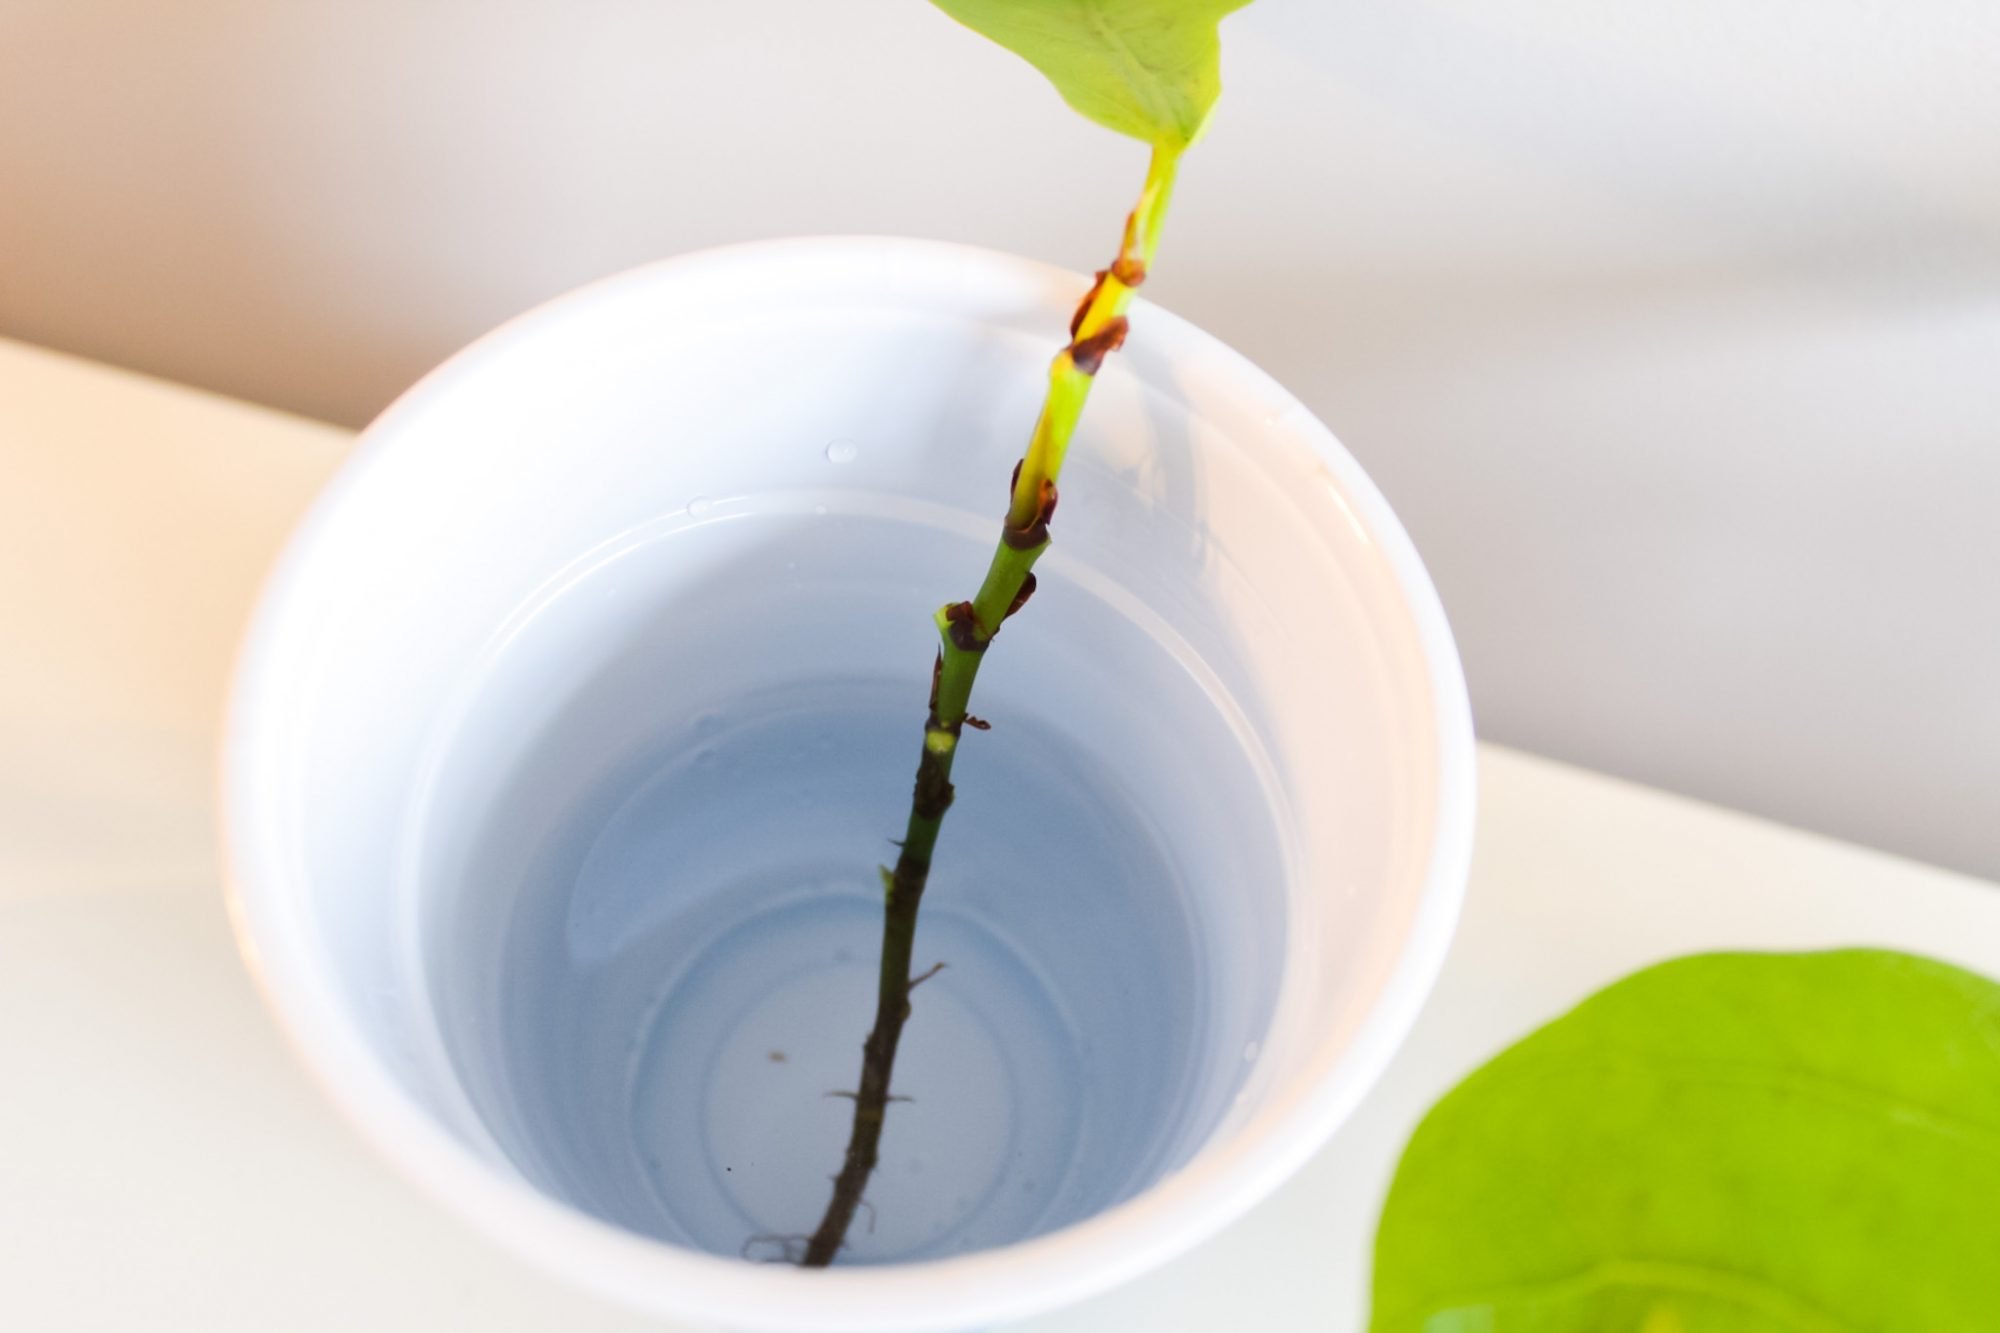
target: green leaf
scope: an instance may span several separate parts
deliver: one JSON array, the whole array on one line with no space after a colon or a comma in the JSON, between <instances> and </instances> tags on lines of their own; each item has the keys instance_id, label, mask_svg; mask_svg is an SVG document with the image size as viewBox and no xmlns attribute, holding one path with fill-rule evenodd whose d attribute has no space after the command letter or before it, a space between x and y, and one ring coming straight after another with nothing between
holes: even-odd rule
<instances>
[{"instance_id":1,"label":"green leaf","mask_svg":"<svg viewBox=\"0 0 2000 1333\"><path fill-rule=\"evenodd\" d=\"M1186 147L1199 134L1220 91L1218 21L1250 0L933 0L948 15L1022 56L1048 77L1071 107L1112 130L1174 150Z\"/></svg>"},{"instance_id":2,"label":"green leaf","mask_svg":"<svg viewBox=\"0 0 2000 1333\"><path fill-rule=\"evenodd\" d=\"M1926 1333L2000 1329L2000 985L1938 962L1887 952L1857 950L1808 954L1711 954L1669 962L1620 981L1496 1058L1436 1104L1409 1143L1384 1208L1375 1255L1373 1331L1384 1333Z\"/></svg>"}]
</instances>

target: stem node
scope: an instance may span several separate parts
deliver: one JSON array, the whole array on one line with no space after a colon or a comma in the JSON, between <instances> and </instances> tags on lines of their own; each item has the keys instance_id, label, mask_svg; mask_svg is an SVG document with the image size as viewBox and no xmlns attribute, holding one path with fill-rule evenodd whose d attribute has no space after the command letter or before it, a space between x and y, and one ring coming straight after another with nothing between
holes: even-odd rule
<instances>
[{"instance_id":1,"label":"stem node","mask_svg":"<svg viewBox=\"0 0 2000 1333\"><path fill-rule=\"evenodd\" d=\"M1081 374L1095 377L1107 354L1122 346L1129 328L1129 322L1125 316L1119 315L1090 335L1076 339L1068 349L1070 357Z\"/></svg>"}]
</instances>

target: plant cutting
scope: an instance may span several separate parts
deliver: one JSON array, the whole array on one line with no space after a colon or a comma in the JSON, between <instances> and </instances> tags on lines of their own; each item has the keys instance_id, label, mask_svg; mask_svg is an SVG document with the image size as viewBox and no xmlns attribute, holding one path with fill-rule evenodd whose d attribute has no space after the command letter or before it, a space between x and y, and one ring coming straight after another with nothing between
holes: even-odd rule
<instances>
[{"instance_id":1,"label":"plant cutting","mask_svg":"<svg viewBox=\"0 0 2000 1333\"><path fill-rule=\"evenodd\" d=\"M1050 362L1047 390L1027 447L1011 478L999 541L977 594L939 609L934 620L940 637L909 816L894 869L883 867L884 916L875 1019L864 1046L851 1133L825 1214L805 1243L801 1262L810 1268L830 1265L842 1247L876 1165L889 1107L896 1056L916 985L930 975L913 976L911 963L919 911L943 821L953 801L952 767L965 729L991 726L968 712L977 673L1004 621L1024 608L1035 587L1034 566L1050 544L1061 469L1094 380L1106 357L1126 341L1130 303L1154 262L1181 155L1200 136L1220 90L1217 21L1249 0L1084 0L1080 3L1024 4L1016 0L933 0L942 10L1034 63L1076 109L1101 125L1149 144L1151 156L1143 187L1126 221L1117 254L1082 298L1070 324L1069 341Z\"/></svg>"},{"instance_id":2,"label":"plant cutting","mask_svg":"<svg viewBox=\"0 0 2000 1333\"><path fill-rule=\"evenodd\" d=\"M1134 295L1177 156L1199 120L1178 120L1130 239L1076 318L1092 280L1014 257L930 241L832 237L729 247L648 266L564 297L460 353L373 425L274 573L239 672L228 763L233 894L242 942L301 1053L345 1111L436 1197L519 1254L611 1299L664 1316L748 1328L915 1330L1018 1319L1166 1261L1277 1186L1345 1116L1407 1030L1444 954L1469 855L1473 750L1462 677L1434 591L1389 507L1324 427L1268 376L1202 332ZM920 937L899 944L875 867L900 814L930 856ZM912 960L950 964L920 984L857 1151L856 1050L872 1007L903 1023ZM796 1259L827 1212L847 1213L832 1273L742 1259ZM948 813L912 809L911 748L954 794ZM1053 543L1041 484L1006 485L1015 466L1064 490ZM1044 591L1009 620L1032 563Z\"/></svg>"}]
</instances>

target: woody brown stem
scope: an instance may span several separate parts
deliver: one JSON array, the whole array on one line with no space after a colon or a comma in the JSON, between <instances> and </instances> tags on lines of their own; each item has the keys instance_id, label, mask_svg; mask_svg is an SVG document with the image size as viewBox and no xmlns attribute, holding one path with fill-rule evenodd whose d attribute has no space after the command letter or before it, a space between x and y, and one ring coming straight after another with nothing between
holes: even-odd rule
<instances>
[{"instance_id":1,"label":"woody brown stem","mask_svg":"<svg viewBox=\"0 0 2000 1333\"><path fill-rule=\"evenodd\" d=\"M866 1040L849 1141L827 1209L807 1245L803 1267L829 1265L840 1251L877 1162L898 1045L910 1015L911 963L918 914L942 821L952 801L951 768L964 726L985 730L988 724L967 716L972 687L987 647L1005 620L1023 606L1034 589L1032 567L1049 545L1049 524L1057 504L1056 478L1092 383L1105 356L1123 343L1127 329L1126 310L1153 257L1173 178L1178 152L1157 147L1138 204L1129 216L1118 257L1085 296L1071 325L1071 341L1051 363L1049 390L1026 454L1014 474L1000 540L976 597L945 607L935 617L941 643L932 679L932 697L905 836L894 870L884 870L885 910L875 1021Z\"/></svg>"}]
</instances>

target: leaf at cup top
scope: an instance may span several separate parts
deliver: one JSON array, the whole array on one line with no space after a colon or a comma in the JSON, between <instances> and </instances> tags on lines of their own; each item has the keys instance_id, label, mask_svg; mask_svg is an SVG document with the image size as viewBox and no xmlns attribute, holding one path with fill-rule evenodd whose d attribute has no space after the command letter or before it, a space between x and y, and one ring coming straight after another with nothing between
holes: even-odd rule
<instances>
[{"instance_id":1,"label":"leaf at cup top","mask_svg":"<svg viewBox=\"0 0 2000 1333\"><path fill-rule=\"evenodd\" d=\"M1220 92L1218 21L1250 0L933 0L948 15L1022 56L1042 72L1074 109L1105 127L1174 152L1197 139Z\"/></svg>"}]
</instances>

